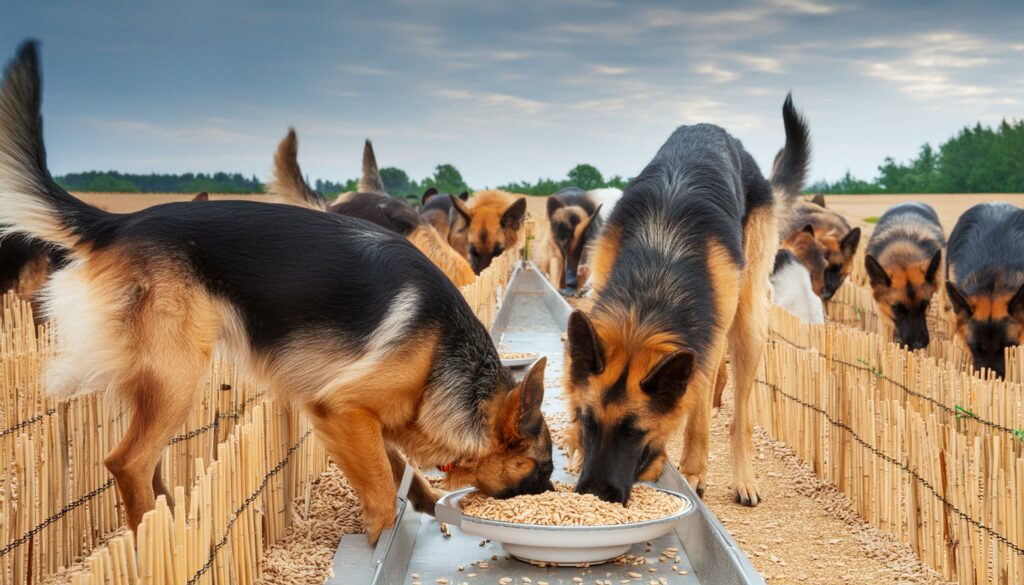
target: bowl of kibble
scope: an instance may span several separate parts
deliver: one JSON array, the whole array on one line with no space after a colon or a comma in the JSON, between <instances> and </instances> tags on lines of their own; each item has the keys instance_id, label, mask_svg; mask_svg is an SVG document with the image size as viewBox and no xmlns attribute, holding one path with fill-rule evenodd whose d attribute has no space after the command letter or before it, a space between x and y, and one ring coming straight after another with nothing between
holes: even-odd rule
<instances>
[{"instance_id":1,"label":"bowl of kibble","mask_svg":"<svg viewBox=\"0 0 1024 585\"><path fill-rule=\"evenodd\" d=\"M505 367L514 368L529 366L531 365L539 359L539 354L528 352L500 352L500 356L501 362Z\"/></svg>"},{"instance_id":2,"label":"bowl of kibble","mask_svg":"<svg viewBox=\"0 0 1024 585\"><path fill-rule=\"evenodd\" d=\"M491 498L469 488L453 492L443 497L436 506L436 516L438 520L459 528L464 533L500 543L508 554L523 561L556 565L598 564L616 559L626 553L633 544L652 540L672 531L678 520L693 510L692 502L682 494L646 484L635 484L627 506L603 501L592 495L575 493L573 484L555 482L555 490L536 495L524 495L506 499Z\"/></svg>"}]
</instances>

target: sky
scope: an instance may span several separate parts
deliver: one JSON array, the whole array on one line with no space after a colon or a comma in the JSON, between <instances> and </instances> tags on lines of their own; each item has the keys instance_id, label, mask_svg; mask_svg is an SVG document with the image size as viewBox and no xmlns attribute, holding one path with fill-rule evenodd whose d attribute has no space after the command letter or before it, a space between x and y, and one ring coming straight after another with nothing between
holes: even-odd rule
<instances>
[{"instance_id":1,"label":"sky","mask_svg":"<svg viewBox=\"0 0 1024 585\"><path fill-rule=\"evenodd\" d=\"M26 37L40 39L44 82L44 129L53 174L98 169L138 172L232 171L268 179L275 147L291 125L298 131L300 163L309 177L337 180L358 176L363 139L372 138L380 166L398 166L419 180L441 163L453 163L474 189L541 177L561 178L577 163L591 163L607 175L636 176L676 126L701 122L720 124L741 140L766 172L784 139L780 110L787 90L810 122L814 152L810 179L837 179L848 170L863 178L874 177L884 156L906 161L926 142L938 144L966 125L1024 117L1024 2L770 0L757 2L678 2L427 0L355 2L208 1L58 2L0 0L0 51L7 60Z\"/></svg>"}]
</instances>

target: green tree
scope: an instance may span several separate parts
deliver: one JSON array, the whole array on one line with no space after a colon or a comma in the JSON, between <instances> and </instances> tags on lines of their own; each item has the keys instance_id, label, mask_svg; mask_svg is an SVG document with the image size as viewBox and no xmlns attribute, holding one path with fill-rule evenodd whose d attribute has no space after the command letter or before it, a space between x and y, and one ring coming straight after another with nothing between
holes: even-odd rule
<instances>
[{"instance_id":1,"label":"green tree","mask_svg":"<svg viewBox=\"0 0 1024 585\"><path fill-rule=\"evenodd\" d=\"M600 188L605 185L604 179L596 167L588 164L579 164L568 172L567 178L570 183L582 189L587 190Z\"/></svg>"},{"instance_id":2,"label":"green tree","mask_svg":"<svg viewBox=\"0 0 1024 585\"><path fill-rule=\"evenodd\" d=\"M427 178L422 182L421 187L423 189L434 187L440 191L455 194L471 190L466 183L461 174L454 165L445 163L437 166L433 175Z\"/></svg>"},{"instance_id":3,"label":"green tree","mask_svg":"<svg viewBox=\"0 0 1024 585\"><path fill-rule=\"evenodd\" d=\"M385 191L395 197L401 197L413 191L413 184L408 175L404 170L394 167L386 167L380 169L380 176L385 188Z\"/></svg>"}]
</instances>

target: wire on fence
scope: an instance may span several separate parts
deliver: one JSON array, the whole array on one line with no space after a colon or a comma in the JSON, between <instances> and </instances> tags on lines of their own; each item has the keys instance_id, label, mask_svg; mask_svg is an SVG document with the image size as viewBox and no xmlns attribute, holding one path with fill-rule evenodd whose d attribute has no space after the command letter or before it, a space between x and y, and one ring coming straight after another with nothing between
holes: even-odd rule
<instances>
[{"instance_id":1,"label":"wire on fence","mask_svg":"<svg viewBox=\"0 0 1024 585\"><path fill-rule=\"evenodd\" d=\"M900 389L909 395L927 402L948 414L954 415L958 419L967 417L983 425L1007 434L1016 440L1024 440L1024 430L1010 428L982 418L964 409L960 406L951 407L931 397L916 391L897 381L885 375L880 369L873 367L867 362L863 360L866 365L855 364L824 353L816 348L801 345L787 338L775 329L769 329L773 337L772 342L779 340L784 342L796 349L815 352L821 357L833 362L856 370L870 372L877 378L885 381Z\"/></svg>"},{"instance_id":2,"label":"wire on fence","mask_svg":"<svg viewBox=\"0 0 1024 585\"><path fill-rule=\"evenodd\" d=\"M187 585L195 585L202 576L212 568L220 550L226 545L229 539L231 529L239 516L260 496L267 486L271 478L282 470L288 463L292 455L312 433L311 428L295 443L288 449L283 459L276 464L263 478L260 485L234 512L227 523L223 536L213 548L207 562L188 580Z\"/></svg>"},{"instance_id":3,"label":"wire on fence","mask_svg":"<svg viewBox=\"0 0 1024 585\"><path fill-rule=\"evenodd\" d=\"M1024 556L1024 548L1017 545L1004 536L960 510L940 493L925 479L907 465L879 450L862 438L849 426L830 417L827 411L787 393L778 386L764 380L757 379L756 382L771 389L774 393L778 394L802 406L820 414L829 424L846 432L854 440L883 460L897 467L908 474L928 490L949 510L964 520L987 533L993 538L1005 545L1019 556Z\"/></svg>"}]
</instances>

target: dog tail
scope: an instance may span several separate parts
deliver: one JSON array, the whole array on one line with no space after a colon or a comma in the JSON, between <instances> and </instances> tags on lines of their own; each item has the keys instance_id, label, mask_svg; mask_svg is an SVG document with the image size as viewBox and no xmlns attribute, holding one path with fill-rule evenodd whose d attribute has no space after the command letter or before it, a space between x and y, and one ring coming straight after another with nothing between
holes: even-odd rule
<instances>
[{"instance_id":1,"label":"dog tail","mask_svg":"<svg viewBox=\"0 0 1024 585\"><path fill-rule=\"evenodd\" d=\"M362 175L358 183L358 192L377 193L387 194L379 172L375 155L371 141L368 138L365 143L362 167Z\"/></svg>"},{"instance_id":2,"label":"dog tail","mask_svg":"<svg viewBox=\"0 0 1024 585\"><path fill-rule=\"evenodd\" d=\"M20 46L14 59L6 68L0 93L0 235L15 234L32 237L66 248L73 248L85 238L90 227L100 220L111 215L72 196L53 180L47 168L40 109L41 101L41 84L36 41L27 41Z\"/></svg>"},{"instance_id":3,"label":"dog tail","mask_svg":"<svg viewBox=\"0 0 1024 585\"><path fill-rule=\"evenodd\" d=\"M791 94L787 94L782 110L786 139L785 144L775 157L770 179L776 203L776 214L779 220L780 228L787 223L794 207L802 197L802 190L807 174L811 152L809 128L806 121L796 109L793 103Z\"/></svg>"},{"instance_id":4,"label":"dog tail","mask_svg":"<svg viewBox=\"0 0 1024 585\"><path fill-rule=\"evenodd\" d=\"M297 160L298 147L296 133L291 127L288 133L279 145L274 157L274 172L272 180L268 185L268 191L282 202L322 211L327 210L327 203L322 194L312 189L305 180Z\"/></svg>"}]
</instances>

